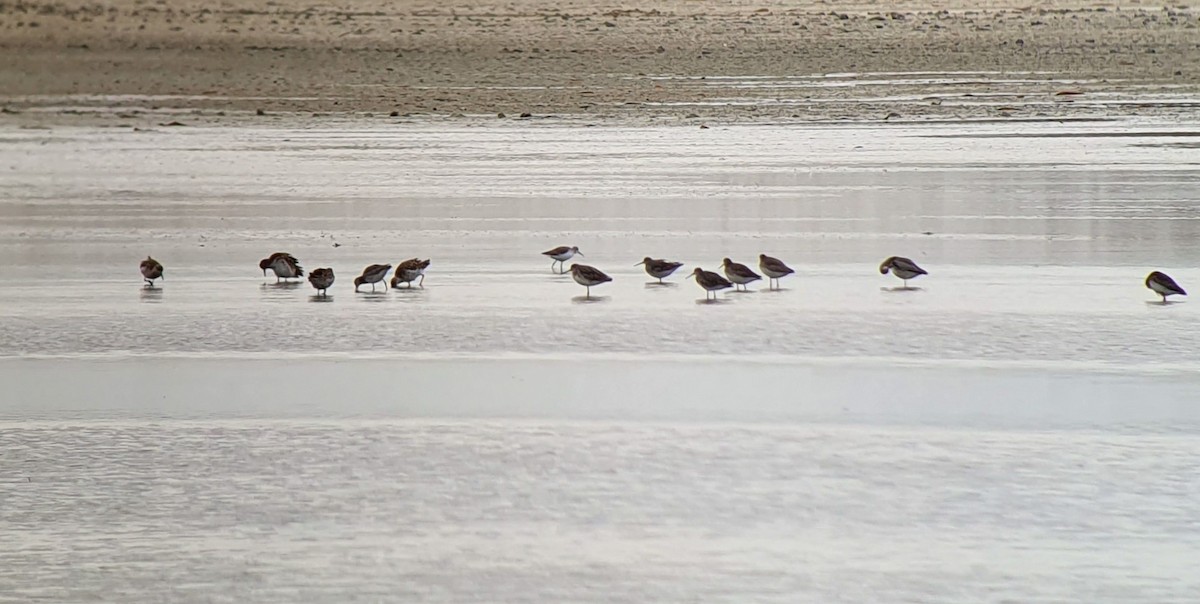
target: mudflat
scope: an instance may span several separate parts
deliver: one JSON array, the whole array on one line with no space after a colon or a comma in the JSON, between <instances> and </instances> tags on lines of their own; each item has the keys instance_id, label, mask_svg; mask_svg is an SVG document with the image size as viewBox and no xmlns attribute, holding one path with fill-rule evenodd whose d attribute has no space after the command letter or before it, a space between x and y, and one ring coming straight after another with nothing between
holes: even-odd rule
<instances>
[{"instance_id":1,"label":"mudflat","mask_svg":"<svg viewBox=\"0 0 1200 604\"><path fill-rule=\"evenodd\" d=\"M902 0L894 2L753 1L703 2L680 0L638 3L617 0L399 1L366 0L336 4L264 0L114 0L110 2L29 0L0 2L0 91L1 119L33 122L160 121L164 112L183 112L189 124L245 118L322 117L339 114L376 117L436 116L573 117L613 120L922 119L1107 117L1149 114L1157 118L1194 111L1200 80L1200 15L1195 8L1095 1L1055 2Z\"/></svg>"}]
</instances>

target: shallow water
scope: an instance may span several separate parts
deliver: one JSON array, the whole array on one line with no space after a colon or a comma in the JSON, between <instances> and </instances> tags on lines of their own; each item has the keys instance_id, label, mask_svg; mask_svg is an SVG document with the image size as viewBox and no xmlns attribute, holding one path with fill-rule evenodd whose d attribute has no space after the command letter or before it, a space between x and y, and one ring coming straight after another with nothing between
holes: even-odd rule
<instances>
[{"instance_id":1,"label":"shallow water","mask_svg":"<svg viewBox=\"0 0 1200 604\"><path fill-rule=\"evenodd\" d=\"M715 601L742 602L1189 601L1200 588L1194 573L1196 481L1200 450L1192 437L1127 437L1099 434L981 433L858 427L586 423L240 422L232 423L17 424L0 429L0 444L20 469L8 472L0 514L10 544L0 552L0 601L307 601L544 602Z\"/></svg>"},{"instance_id":2,"label":"shallow water","mask_svg":"<svg viewBox=\"0 0 1200 604\"><path fill-rule=\"evenodd\" d=\"M1189 563L1199 551L1196 436L1200 431L1200 332L1194 303L1159 304L1141 282L1149 270L1166 270L1186 288L1200 282L1194 123L1068 123L631 128L407 123L384 129L331 126L307 129L7 130L0 148L0 327L0 527L11 546L0 550L0 601L771 601L1194 601L1200 594ZM715 269L725 255L751 265L765 251L798 269L777 292L723 293L714 304L681 272L659 287L632 265L647 254ZM351 280L364 265L419 256L434 260L423 289L354 293ZM294 253L308 269L332 265L339 278L328 298L263 278L257 260L280 249ZM538 253L565 242L615 278L590 299ZM908 255L931 271L906 291L876 266L891 254ZM149 253L165 264L167 280L151 290L140 286L135 265Z\"/></svg>"}]
</instances>

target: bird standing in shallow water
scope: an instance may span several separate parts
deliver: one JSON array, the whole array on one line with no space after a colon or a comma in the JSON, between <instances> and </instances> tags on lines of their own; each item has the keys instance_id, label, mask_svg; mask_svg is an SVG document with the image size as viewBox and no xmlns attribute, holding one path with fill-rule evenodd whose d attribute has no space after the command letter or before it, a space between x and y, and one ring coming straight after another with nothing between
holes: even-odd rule
<instances>
[{"instance_id":1,"label":"bird standing in shallow water","mask_svg":"<svg viewBox=\"0 0 1200 604\"><path fill-rule=\"evenodd\" d=\"M308 280L318 292L318 294L327 295L327 289L334 284L335 277L332 268L319 268L312 271L309 275Z\"/></svg>"},{"instance_id":2,"label":"bird standing in shallow water","mask_svg":"<svg viewBox=\"0 0 1200 604\"><path fill-rule=\"evenodd\" d=\"M372 291L375 291L375 283L383 281L392 265L382 264L374 264L365 268L361 276L354 278L355 292L359 291L360 284L369 283L372 285ZM384 282L385 291L388 287L386 282Z\"/></svg>"},{"instance_id":3,"label":"bird standing in shallow water","mask_svg":"<svg viewBox=\"0 0 1200 604\"><path fill-rule=\"evenodd\" d=\"M601 271L593 267L580 264L573 264L570 270L573 279L578 283L585 286L586 290L586 298L590 299L590 287L612 281L610 277Z\"/></svg>"},{"instance_id":4,"label":"bird standing in shallow water","mask_svg":"<svg viewBox=\"0 0 1200 604\"><path fill-rule=\"evenodd\" d=\"M654 259L646 256L642 261L633 266L643 265L647 274L654 278L658 279L658 283L663 283L662 279L670 275L684 264L661 259Z\"/></svg>"},{"instance_id":5,"label":"bird standing in shallow water","mask_svg":"<svg viewBox=\"0 0 1200 604\"><path fill-rule=\"evenodd\" d=\"M711 299L716 300L716 294L719 290L726 289L734 286L731 282L715 272L707 271L697 267L688 277L694 277L696 281L706 292L706 300L708 300L710 291L713 295Z\"/></svg>"},{"instance_id":6,"label":"bird standing in shallow water","mask_svg":"<svg viewBox=\"0 0 1200 604\"><path fill-rule=\"evenodd\" d=\"M268 269L272 270L277 275L277 283L281 278L285 279L300 278L305 274L297 259L288 253L278 252L260 261L260 266L265 277Z\"/></svg>"},{"instance_id":7,"label":"bird standing in shallow water","mask_svg":"<svg viewBox=\"0 0 1200 604\"><path fill-rule=\"evenodd\" d=\"M583 255L576 246L561 246L541 253L544 255L553 258L552 271L563 275L565 271L561 270L562 263L570 259L577 254L583 257ZM555 272L554 268L555 264L559 264L560 270Z\"/></svg>"},{"instance_id":8,"label":"bird standing in shallow water","mask_svg":"<svg viewBox=\"0 0 1200 604\"><path fill-rule=\"evenodd\" d=\"M722 264L725 273L729 280L736 285L740 285L747 292L746 285L756 280L760 280L762 277L745 265L733 262L730 258L724 258Z\"/></svg>"},{"instance_id":9,"label":"bird standing in shallow water","mask_svg":"<svg viewBox=\"0 0 1200 604\"><path fill-rule=\"evenodd\" d=\"M1147 277L1145 281L1146 286L1162 297L1162 304L1167 304L1167 296L1172 295L1187 295L1186 291L1181 287L1170 277L1164 273L1157 271L1153 271Z\"/></svg>"},{"instance_id":10,"label":"bird standing in shallow water","mask_svg":"<svg viewBox=\"0 0 1200 604\"><path fill-rule=\"evenodd\" d=\"M794 273L794 270L789 267L779 259L760 254L759 259L760 270L769 277L769 289L773 289L778 287L778 279Z\"/></svg>"},{"instance_id":11,"label":"bird standing in shallow water","mask_svg":"<svg viewBox=\"0 0 1200 604\"><path fill-rule=\"evenodd\" d=\"M145 260L141 261L139 268L141 274L146 281L149 287L153 287L155 279L163 278L165 281L163 265L149 256Z\"/></svg>"},{"instance_id":12,"label":"bird standing in shallow water","mask_svg":"<svg viewBox=\"0 0 1200 604\"><path fill-rule=\"evenodd\" d=\"M925 270L921 268L914 262L908 258L893 256L885 260L879 267L880 273L886 275L890 271L904 282L904 288L908 289L907 281L918 276L929 274Z\"/></svg>"},{"instance_id":13,"label":"bird standing in shallow water","mask_svg":"<svg viewBox=\"0 0 1200 604\"><path fill-rule=\"evenodd\" d=\"M430 264L430 260L421 260L417 258L413 258L402 262L398 265L391 281L392 288L396 288L401 283L406 283L411 289L411 282L415 280L420 279L418 286L423 288L424 271Z\"/></svg>"}]
</instances>

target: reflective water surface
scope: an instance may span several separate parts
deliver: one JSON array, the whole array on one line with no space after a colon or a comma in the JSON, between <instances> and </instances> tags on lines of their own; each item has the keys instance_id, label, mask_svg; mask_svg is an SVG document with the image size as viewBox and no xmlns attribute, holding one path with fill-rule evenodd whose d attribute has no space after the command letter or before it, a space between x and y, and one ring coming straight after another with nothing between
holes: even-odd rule
<instances>
[{"instance_id":1,"label":"reflective water surface","mask_svg":"<svg viewBox=\"0 0 1200 604\"><path fill-rule=\"evenodd\" d=\"M730 601L1156 601L1195 601L1200 593L1190 562L1200 550L1196 476L1200 427L1200 306L1181 297L1164 306L1141 282L1150 270L1164 270L1186 288L1200 287L1197 125L1145 122L626 128L463 123L282 129L0 130L0 380L0 532L0 602L57 601ZM798 271L777 291L723 292L713 304L685 274L696 265L715 271L725 256L756 268L760 252L784 259ZM354 292L352 280L365 265L431 257L425 288ZM275 250L293 252L307 269L332 266L338 278L328 297L263 276L257 262ZM585 292L539 253L566 243L615 280ZM877 264L898 253L930 270L905 290ZM687 263L660 286L634 264L647 254ZM136 264L150 254L166 266L166 281L144 288Z\"/></svg>"}]
</instances>

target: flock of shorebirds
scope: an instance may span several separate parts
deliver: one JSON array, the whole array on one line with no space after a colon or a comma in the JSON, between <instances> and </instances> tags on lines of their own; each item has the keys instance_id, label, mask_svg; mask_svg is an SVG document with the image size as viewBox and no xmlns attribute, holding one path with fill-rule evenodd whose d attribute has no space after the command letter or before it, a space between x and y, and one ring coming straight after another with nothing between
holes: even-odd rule
<instances>
[{"instance_id":1,"label":"flock of shorebirds","mask_svg":"<svg viewBox=\"0 0 1200 604\"><path fill-rule=\"evenodd\" d=\"M766 274L770 290L777 288L780 279L796 272L781 260L760 253L759 264L762 276L743 264L724 258L721 266L726 276L697 267L689 275L706 293L706 299L715 299L718 292L727 288L743 289ZM560 274L570 273L575 281L586 288L586 297L590 299L590 288L613 280L596 267L575 263L565 270L565 262L582 253L577 246L561 246L541 253L553 259L550 271ZM303 278L304 271L295 256L279 251L260 261L259 266L265 277L268 269L273 271L278 280ZM411 288L414 281L423 289L424 272L430 265L430 259L411 258L396 265L390 284L393 289L402 283ZM902 280L906 289L909 280L928 273L909 258L893 256L883 261L879 267L880 274L892 274ZM1170 276L1154 270L1145 279L1145 286L1161 296L1164 305L1170 295L1188 295ZM367 267L354 279L355 291L369 283L374 291L377 283L382 283L386 291L389 283L385 280L393 266L388 264L374 264ZM633 266L643 266L646 273L660 282L682 267L684 263L646 257ZM320 295L325 295L336 279L332 268L317 268L308 274L308 280ZM140 272L151 288L155 280L164 278L164 266L150 256L140 263Z\"/></svg>"}]
</instances>

